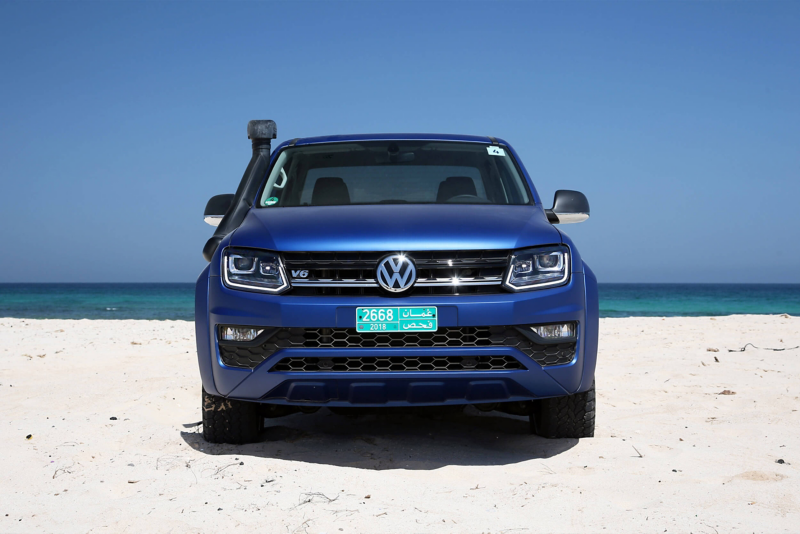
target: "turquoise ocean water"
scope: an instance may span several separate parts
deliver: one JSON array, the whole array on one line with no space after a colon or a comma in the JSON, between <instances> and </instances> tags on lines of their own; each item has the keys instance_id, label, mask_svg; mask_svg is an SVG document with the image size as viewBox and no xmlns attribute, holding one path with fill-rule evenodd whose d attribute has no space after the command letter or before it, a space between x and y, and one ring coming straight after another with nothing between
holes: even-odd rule
<instances>
[{"instance_id":1,"label":"turquoise ocean water","mask_svg":"<svg viewBox=\"0 0 800 534\"><path fill-rule=\"evenodd\" d=\"M0 284L0 317L90 319L170 319L193 320L194 284ZM600 308L602 317L653 316L698 316L744 314L781 314L800 315L800 284L600 284Z\"/></svg>"}]
</instances>

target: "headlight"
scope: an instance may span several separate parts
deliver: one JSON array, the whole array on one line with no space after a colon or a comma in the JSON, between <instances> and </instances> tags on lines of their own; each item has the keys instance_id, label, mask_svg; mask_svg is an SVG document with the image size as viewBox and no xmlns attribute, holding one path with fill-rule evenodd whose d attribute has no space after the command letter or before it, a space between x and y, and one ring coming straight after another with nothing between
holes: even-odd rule
<instances>
[{"instance_id":1,"label":"headlight","mask_svg":"<svg viewBox=\"0 0 800 534\"><path fill-rule=\"evenodd\" d=\"M223 280L227 287L247 289L272 293L279 293L288 288L288 282L280 258L277 254L261 250L229 248L225 250L222 256L223 268Z\"/></svg>"},{"instance_id":2,"label":"headlight","mask_svg":"<svg viewBox=\"0 0 800 534\"><path fill-rule=\"evenodd\" d=\"M512 256L504 286L511 291L519 291L549 287L566 283L570 274L570 264L569 249L561 244L556 246L540 247L516 251Z\"/></svg>"}]
</instances>

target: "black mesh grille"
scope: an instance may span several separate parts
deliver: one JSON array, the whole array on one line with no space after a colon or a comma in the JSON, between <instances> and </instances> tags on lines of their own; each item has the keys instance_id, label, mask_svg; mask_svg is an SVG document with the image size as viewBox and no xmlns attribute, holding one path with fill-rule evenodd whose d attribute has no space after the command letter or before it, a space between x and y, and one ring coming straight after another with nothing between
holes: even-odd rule
<instances>
[{"instance_id":1,"label":"black mesh grille","mask_svg":"<svg viewBox=\"0 0 800 534\"><path fill-rule=\"evenodd\" d=\"M501 280L508 263L509 250L478 251L427 251L405 252L415 262L418 282L444 278L473 279L477 281L498 281L496 285L469 285L427 286L419 285L403 295L451 295L502 292ZM365 282L374 281L377 263L388 252L283 252L283 258L287 273L308 271L307 276L300 278L291 277L293 281L306 282L328 281L335 283L345 281ZM329 295L376 296L384 294L378 287L293 287L292 295Z\"/></svg>"},{"instance_id":2,"label":"black mesh grille","mask_svg":"<svg viewBox=\"0 0 800 534\"><path fill-rule=\"evenodd\" d=\"M227 366L253 368L280 349L289 348L340 348L357 349L361 348L426 347L451 347L455 348L492 347L515 347L542 366L557 365L568 363L574 358L576 343L548 345L534 343L512 327L497 326L493 327L472 327L442 328L435 332L418 332L359 333L355 329L333 328L306 329L298 328L281 328L260 346L250 347L220 344L220 356ZM285 370L278 367L285 360L281 360L270 371ZM383 357L389 361L395 358ZM316 357L307 359L320 360Z\"/></svg>"},{"instance_id":3,"label":"black mesh grille","mask_svg":"<svg viewBox=\"0 0 800 534\"><path fill-rule=\"evenodd\" d=\"M506 356L422 356L420 357L346 357L318 358L314 357L300 358L296 357L282 359L270 371L297 372L393 372L416 371L461 371L516 370L525 368L516 359Z\"/></svg>"}]
</instances>

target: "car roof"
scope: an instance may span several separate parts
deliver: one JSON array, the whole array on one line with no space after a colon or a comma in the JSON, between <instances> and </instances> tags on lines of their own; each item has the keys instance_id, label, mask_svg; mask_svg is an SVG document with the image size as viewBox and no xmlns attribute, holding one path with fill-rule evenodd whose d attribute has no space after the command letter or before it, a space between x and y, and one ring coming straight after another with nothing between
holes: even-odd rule
<instances>
[{"instance_id":1,"label":"car roof","mask_svg":"<svg viewBox=\"0 0 800 534\"><path fill-rule=\"evenodd\" d=\"M471 142L489 144L493 144L493 139L488 136L482 136L446 134L402 133L384 133L380 134L353 134L322 136L302 138L281 143L280 148L287 144L293 144L297 146L326 143L345 142L376 141L389 140L409 140L442 141ZM497 143L506 144L502 139L496 139Z\"/></svg>"}]
</instances>

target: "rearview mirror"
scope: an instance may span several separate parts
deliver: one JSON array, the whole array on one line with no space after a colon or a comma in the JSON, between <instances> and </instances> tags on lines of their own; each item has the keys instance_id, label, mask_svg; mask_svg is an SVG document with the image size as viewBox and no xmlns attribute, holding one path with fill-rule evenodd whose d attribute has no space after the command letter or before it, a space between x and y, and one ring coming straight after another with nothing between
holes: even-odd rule
<instances>
[{"instance_id":1,"label":"rearview mirror","mask_svg":"<svg viewBox=\"0 0 800 534\"><path fill-rule=\"evenodd\" d=\"M553 208L545 211L549 221L553 224L566 224L583 222L590 217L590 209L588 201L585 195L581 192L569 190L557 190L554 197Z\"/></svg>"},{"instance_id":2,"label":"rearview mirror","mask_svg":"<svg viewBox=\"0 0 800 534\"><path fill-rule=\"evenodd\" d=\"M221 195L216 195L209 200L204 211L204 221L208 224L214 226L218 226L233 202L235 195L233 194L223 194Z\"/></svg>"}]
</instances>

